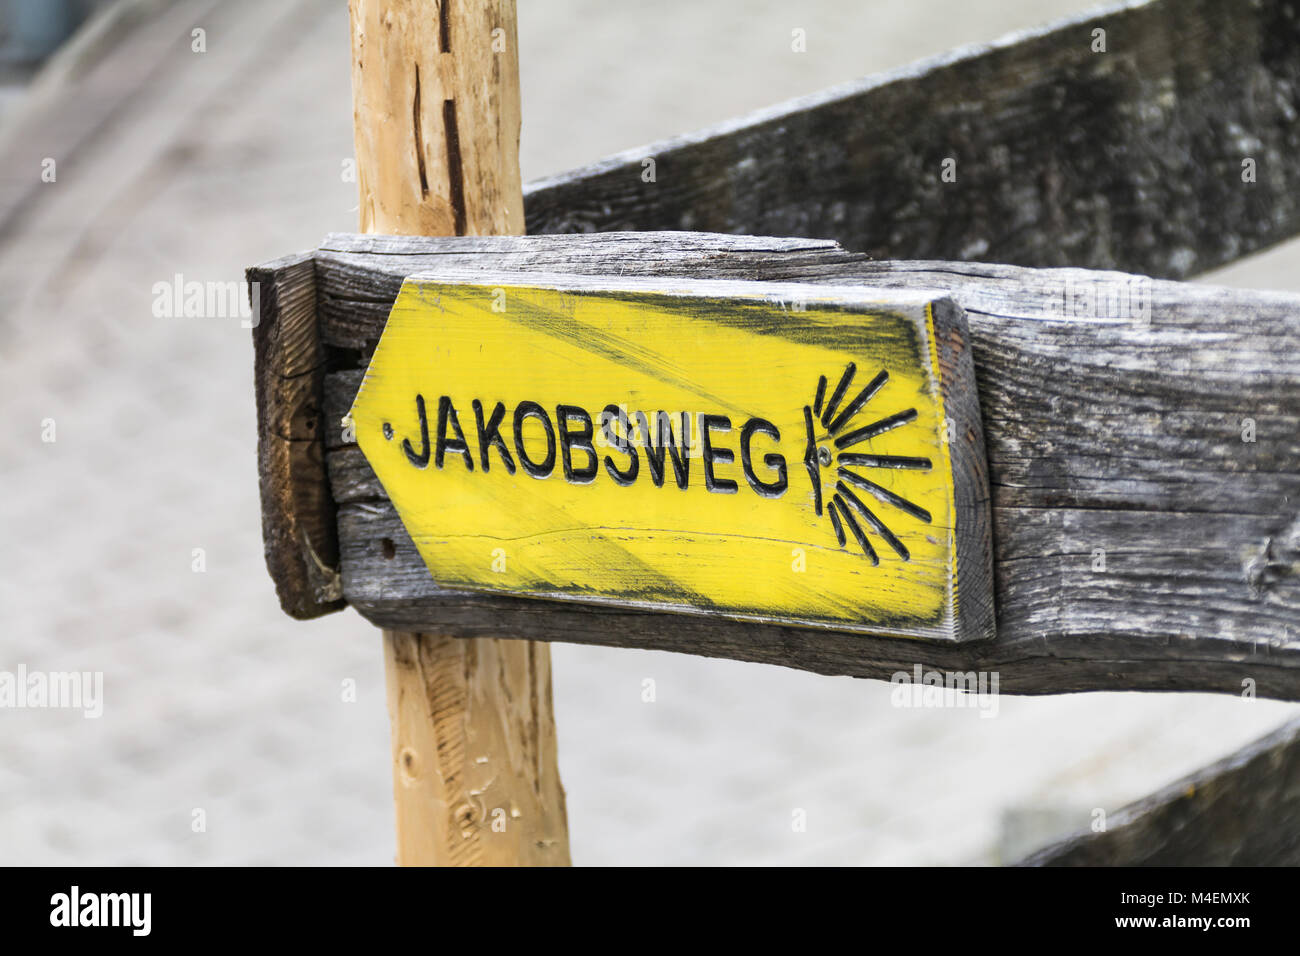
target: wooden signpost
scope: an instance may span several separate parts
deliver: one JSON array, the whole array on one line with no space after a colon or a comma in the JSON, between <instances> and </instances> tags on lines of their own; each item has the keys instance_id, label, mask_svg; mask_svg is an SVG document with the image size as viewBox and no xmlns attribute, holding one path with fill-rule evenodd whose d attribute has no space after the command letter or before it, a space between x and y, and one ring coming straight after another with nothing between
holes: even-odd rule
<instances>
[{"instance_id":1,"label":"wooden signpost","mask_svg":"<svg viewBox=\"0 0 1300 956\"><path fill-rule=\"evenodd\" d=\"M951 673L998 671L1001 692L1035 694L1104 689L1201 690L1300 699L1300 296L1189 285L1120 272L1034 266L1122 267L1179 278L1300 232L1291 118L1299 110L1296 22L1284 0L1262 0L1245 12L1226 0L1151 0L834 92L655 148L660 184L640 180L640 151L533 186L525 196L530 231L592 235L485 235L520 231L513 6L504 0L433 4L352 0L363 229L456 232L452 237L330 235L318 249L249 269L263 306L254 334L264 534L269 568L285 612L304 620L350 606L387 633L401 862L567 863L545 641L666 649L884 680L919 666ZM1134 816L1135 831L1272 811L1297 834L1289 787L1244 801L1232 781L1256 778L1263 756L1248 775L1216 771L1213 808L1163 800ZM1010 262L876 260L831 241L659 230L686 227L737 233L838 236L859 250ZM1243 136L1200 136L1207 117L1254 137L1267 178L1241 179ZM963 143L956 180L939 179L940 159ZM1088 852L1137 857L1124 840ZM508 61L487 42L503 23ZM1105 56L1088 41L1110 28Z\"/></svg>"},{"instance_id":2,"label":"wooden signpost","mask_svg":"<svg viewBox=\"0 0 1300 956\"><path fill-rule=\"evenodd\" d=\"M357 441L440 586L943 640L990 637L993 626L986 475L965 316L950 300L922 294L782 283L489 276L453 284L442 275L405 281L349 415ZM951 456L949 437L961 435L967 447Z\"/></svg>"},{"instance_id":3,"label":"wooden signpost","mask_svg":"<svg viewBox=\"0 0 1300 956\"><path fill-rule=\"evenodd\" d=\"M569 860L565 798L559 775L552 703L549 647L515 639L510 630L496 627L472 641L456 640L433 622L384 630L384 644L399 865L567 865ZM446 235L511 235L524 231L518 149L520 126L515 0L351 0L353 103L362 231Z\"/></svg>"}]
</instances>

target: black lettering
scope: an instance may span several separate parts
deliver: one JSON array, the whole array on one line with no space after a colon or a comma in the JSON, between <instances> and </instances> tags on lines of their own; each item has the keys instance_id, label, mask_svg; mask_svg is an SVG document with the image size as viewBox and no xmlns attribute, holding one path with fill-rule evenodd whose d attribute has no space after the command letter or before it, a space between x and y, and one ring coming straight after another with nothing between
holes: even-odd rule
<instances>
[{"instance_id":1,"label":"black lettering","mask_svg":"<svg viewBox=\"0 0 1300 956\"><path fill-rule=\"evenodd\" d=\"M767 454L763 460L766 466L775 470L777 477L775 482L764 482L757 477L753 469L751 454L752 437L756 433L764 434L779 442L780 438L779 429L772 423L759 418L752 418L746 423L741 434L741 458L743 471L747 481L753 490L761 496L772 498L780 497L788 488L788 479L786 461L783 455L772 453Z\"/></svg>"},{"instance_id":2,"label":"black lettering","mask_svg":"<svg viewBox=\"0 0 1300 956\"><path fill-rule=\"evenodd\" d=\"M448 450L461 454L468 470L473 472L473 459L458 420L456 411L449 397L444 395L440 398L435 453L435 466L440 469L443 467L445 454ZM456 438L447 438L447 427L449 422L455 433Z\"/></svg>"},{"instance_id":3,"label":"black lettering","mask_svg":"<svg viewBox=\"0 0 1300 956\"><path fill-rule=\"evenodd\" d=\"M544 478L550 475L554 468L556 451L555 433L548 414L544 408L535 402L527 401L521 403L516 407L513 418L515 447L520 463L528 474L536 478ZM547 455L543 462L539 463L534 462L529 458L524 444L522 428L525 418L534 417L541 422L545 430L547 442Z\"/></svg>"},{"instance_id":4,"label":"black lettering","mask_svg":"<svg viewBox=\"0 0 1300 956\"><path fill-rule=\"evenodd\" d=\"M715 429L721 432L731 431L731 422L728 416L704 415L701 419L702 461L706 488L712 492L724 494L735 494L739 488L735 480L718 478L714 474L714 463L727 464L734 461L734 454L730 449L716 448L712 445L710 430Z\"/></svg>"},{"instance_id":5,"label":"black lettering","mask_svg":"<svg viewBox=\"0 0 1300 956\"><path fill-rule=\"evenodd\" d=\"M592 443L593 431L593 423L587 411L581 407L566 405L556 405L556 424L558 429L564 475L567 481L574 484L588 484L595 480L598 466L598 459ZM572 452L575 448L586 453L590 463L579 469L574 469L572 459ZM569 431L570 419L579 421L583 424L578 432Z\"/></svg>"},{"instance_id":6,"label":"black lettering","mask_svg":"<svg viewBox=\"0 0 1300 956\"><path fill-rule=\"evenodd\" d=\"M602 427L606 440L618 450L630 457L626 471L620 470L607 454L604 458L604 468L617 485L628 486L634 482L639 472L639 457L636 449L628 437L630 426L630 422L624 412L618 407L612 404L606 406L601 417ZM619 428L616 435L611 426L612 421L617 421Z\"/></svg>"},{"instance_id":7,"label":"black lettering","mask_svg":"<svg viewBox=\"0 0 1300 956\"><path fill-rule=\"evenodd\" d=\"M429 429L424 399L421 394L416 394L416 406L420 427L422 450L418 455L414 450L409 440L405 437L402 442L402 447L408 459L415 467L423 469L427 467L430 456Z\"/></svg>"},{"instance_id":8,"label":"black lettering","mask_svg":"<svg viewBox=\"0 0 1300 956\"><path fill-rule=\"evenodd\" d=\"M685 412L681 413L681 441L680 452L672 431L671 420L667 412L659 411L656 416L657 438L652 440L648 420L644 412L638 412L637 416L652 480L656 487L662 487L664 482L665 451L670 455L676 481L679 489L687 489L689 480L689 442L690 434L689 415Z\"/></svg>"},{"instance_id":9,"label":"black lettering","mask_svg":"<svg viewBox=\"0 0 1300 956\"><path fill-rule=\"evenodd\" d=\"M516 465L500 433L499 429L505 413L505 405L501 402L497 402L485 426L482 402L475 398L473 404L476 420L481 466L484 473L489 472L489 454L493 445L497 448L508 473L515 474Z\"/></svg>"}]
</instances>

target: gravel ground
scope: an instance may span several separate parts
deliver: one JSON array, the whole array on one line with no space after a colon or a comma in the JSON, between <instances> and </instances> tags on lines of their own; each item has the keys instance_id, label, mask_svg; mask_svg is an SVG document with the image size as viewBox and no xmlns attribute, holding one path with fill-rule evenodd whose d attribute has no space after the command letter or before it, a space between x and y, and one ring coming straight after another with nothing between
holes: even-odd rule
<instances>
[{"instance_id":1,"label":"gravel ground","mask_svg":"<svg viewBox=\"0 0 1300 956\"><path fill-rule=\"evenodd\" d=\"M346 5L322 0L136 2L148 15L37 81L27 114L0 136L0 402L7 423L0 464L0 669L103 671L103 717L58 710L0 710L0 863L387 864L393 855L387 726L378 633L352 612L300 624L280 614L260 553L249 335L237 319L156 317L155 283L238 279L246 265L313 245L325 232L355 227L356 189L340 175L352 148ZM556 645L554 687L574 860L581 864L994 863L1060 828L1088 825L1093 808L1113 809L1267 731L1298 710L1295 706L1202 695L1099 694L1001 701L995 720L972 710L911 711L890 707L887 685L662 653ZM660 2L523 1L520 18L526 180L862 75L1086 9L1087 2ZM1290 245L1225 271L1218 282L1298 289L1297 250ZM41 158L57 158L57 182L40 182ZM207 52L191 52L192 28L205 29ZM790 51L794 28L806 30L807 53ZM657 701L642 703L642 680L656 680Z\"/></svg>"}]
</instances>

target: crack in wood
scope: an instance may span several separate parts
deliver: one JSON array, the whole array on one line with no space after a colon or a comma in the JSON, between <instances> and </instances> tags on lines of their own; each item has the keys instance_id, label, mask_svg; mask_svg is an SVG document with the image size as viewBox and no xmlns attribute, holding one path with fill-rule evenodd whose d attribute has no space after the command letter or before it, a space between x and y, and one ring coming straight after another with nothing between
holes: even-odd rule
<instances>
[{"instance_id":1,"label":"crack in wood","mask_svg":"<svg viewBox=\"0 0 1300 956\"><path fill-rule=\"evenodd\" d=\"M425 147L422 130L421 109L421 81L419 65L417 61L414 65L414 91L412 108L413 114L413 131L418 173L422 198L427 199L429 191L424 153Z\"/></svg>"},{"instance_id":2,"label":"crack in wood","mask_svg":"<svg viewBox=\"0 0 1300 956\"><path fill-rule=\"evenodd\" d=\"M443 121L446 140L446 147L448 170L449 198L453 213L455 236L463 236L466 231L466 208L461 150L457 118L456 103L451 99L446 99L443 105Z\"/></svg>"}]
</instances>

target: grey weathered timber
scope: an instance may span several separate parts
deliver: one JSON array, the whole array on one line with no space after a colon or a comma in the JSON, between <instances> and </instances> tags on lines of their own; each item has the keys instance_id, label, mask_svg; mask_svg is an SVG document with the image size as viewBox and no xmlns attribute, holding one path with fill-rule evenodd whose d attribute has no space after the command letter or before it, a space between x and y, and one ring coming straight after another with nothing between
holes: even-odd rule
<instances>
[{"instance_id":1,"label":"grey weathered timber","mask_svg":"<svg viewBox=\"0 0 1300 956\"><path fill-rule=\"evenodd\" d=\"M579 242L568 236L462 237L431 242L422 238L374 235L330 234L315 253L319 290L320 335L327 348L372 350L404 278L425 269L465 268L483 271L544 271L608 275L612 264L620 275L673 275L706 278L742 278L755 275L759 263L765 279L778 280L814 274L842 263L861 261L863 257L844 251L835 241L700 234L675 232L653 235L614 233L589 236Z\"/></svg>"},{"instance_id":2,"label":"grey weathered timber","mask_svg":"<svg viewBox=\"0 0 1300 956\"><path fill-rule=\"evenodd\" d=\"M681 650L794 666L822 673L884 678L918 664L944 670L998 670L1007 693L1042 693L1121 688L1240 692L1247 679L1261 696L1300 698L1300 296L1192 286L1113 273L928 262L873 262L826 242L676 234L442 240L333 236L315 253L317 306L328 371L324 380L329 497L337 503L344 597L378 625L472 636L507 633L529 638ZM993 510L998 636L991 641L954 648L926 642L855 636L439 590L364 460L333 426L348 408L403 276L440 268L564 271L777 279L947 291L967 312L985 432Z\"/></svg>"},{"instance_id":3,"label":"grey weathered timber","mask_svg":"<svg viewBox=\"0 0 1300 956\"><path fill-rule=\"evenodd\" d=\"M1113 269L1175 279L1204 271L1297 234L1300 223L1300 22L1293 0L1158 0L1120 6L988 46L966 49L826 91L685 136L633 150L526 187L525 202L528 233L671 229L832 238L877 258L958 260ZM643 181L643 159L655 160L654 182ZM955 160L955 182L940 178L947 159ZM1105 52L1093 52L1097 29L1104 30ZM1246 160L1253 161L1255 182L1242 181Z\"/></svg>"},{"instance_id":4,"label":"grey weathered timber","mask_svg":"<svg viewBox=\"0 0 1300 956\"><path fill-rule=\"evenodd\" d=\"M264 544L267 561L283 609L294 617L309 618L343 608L334 504L326 481L323 448L324 422L321 411L323 388L324 354L317 331L314 261L310 252L284 258L246 271L249 283L256 283L259 304L254 333L259 470Z\"/></svg>"},{"instance_id":5,"label":"grey weathered timber","mask_svg":"<svg viewBox=\"0 0 1300 956\"><path fill-rule=\"evenodd\" d=\"M1017 865L1028 866L1300 866L1300 723L1297 719L1222 760L1200 770L1109 816L1105 832L1083 831L1035 852Z\"/></svg>"}]
</instances>

